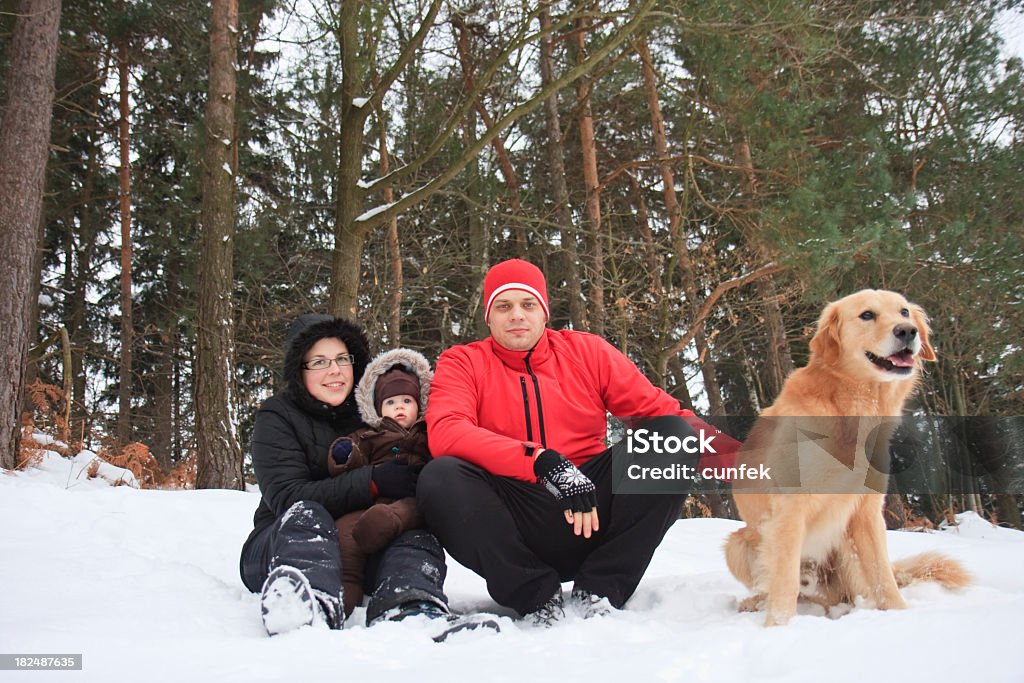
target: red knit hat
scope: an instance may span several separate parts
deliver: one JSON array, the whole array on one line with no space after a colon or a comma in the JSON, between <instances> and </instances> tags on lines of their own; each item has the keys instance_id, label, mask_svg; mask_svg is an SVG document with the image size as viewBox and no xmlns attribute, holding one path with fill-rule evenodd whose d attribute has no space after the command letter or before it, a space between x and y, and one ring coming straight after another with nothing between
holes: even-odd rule
<instances>
[{"instance_id":1,"label":"red knit hat","mask_svg":"<svg viewBox=\"0 0 1024 683\"><path fill-rule=\"evenodd\" d=\"M489 313L494 300L502 293L509 290L521 290L535 296L540 303L544 311L546 320L550 318L548 300L545 277L541 270L533 264L519 259L510 259L492 266L486 274L484 283L485 323L489 321Z\"/></svg>"}]
</instances>

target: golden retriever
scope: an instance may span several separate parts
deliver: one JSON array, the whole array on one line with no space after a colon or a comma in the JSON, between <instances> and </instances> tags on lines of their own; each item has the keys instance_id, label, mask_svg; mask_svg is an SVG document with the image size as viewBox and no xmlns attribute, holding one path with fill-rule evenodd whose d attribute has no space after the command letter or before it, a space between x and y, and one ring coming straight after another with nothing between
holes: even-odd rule
<instances>
[{"instance_id":1,"label":"golden retriever","mask_svg":"<svg viewBox=\"0 0 1024 683\"><path fill-rule=\"evenodd\" d=\"M728 569L755 594L739 604L742 611L766 610L766 625L784 625L795 613L799 597L830 607L860 597L878 609L898 609L906 606L898 588L917 579L933 579L950 588L968 585L970 577L957 562L930 552L893 565L889 562L882 511L886 482L889 437L918 381L921 362L935 360L925 312L896 292L865 289L826 306L810 344L811 356L808 365L791 373L775 403L761 413L738 456L738 463L768 466L773 479L751 485L734 484L734 499L746 526L730 535L725 548Z\"/></svg>"}]
</instances>

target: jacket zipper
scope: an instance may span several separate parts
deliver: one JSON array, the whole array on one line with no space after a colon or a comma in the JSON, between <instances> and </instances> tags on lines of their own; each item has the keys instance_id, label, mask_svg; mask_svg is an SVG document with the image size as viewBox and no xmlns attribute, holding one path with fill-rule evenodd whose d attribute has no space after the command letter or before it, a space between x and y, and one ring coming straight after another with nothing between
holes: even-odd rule
<instances>
[{"instance_id":1,"label":"jacket zipper","mask_svg":"<svg viewBox=\"0 0 1024 683\"><path fill-rule=\"evenodd\" d=\"M533 372L528 359L532 356L533 348L527 354L524 360L525 367L533 382L537 405L538 420L540 433L540 442L544 448L547 448L542 405L538 379ZM521 378L523 386L524 398L526 395L525 378Z\"/></svg>"},{"instance_id":2,"label":"jacket zipper","mask_svg":"<svg viewBox=\"0 0 1024 683\"><path fill-rule=\"evenodd\" d=\"M523 397L525 417L527 437L526 441L533 441L532 430L532 423L530 414L529 401L525 378L521 376L520 378Z\"/></svg>"}]
</instances>

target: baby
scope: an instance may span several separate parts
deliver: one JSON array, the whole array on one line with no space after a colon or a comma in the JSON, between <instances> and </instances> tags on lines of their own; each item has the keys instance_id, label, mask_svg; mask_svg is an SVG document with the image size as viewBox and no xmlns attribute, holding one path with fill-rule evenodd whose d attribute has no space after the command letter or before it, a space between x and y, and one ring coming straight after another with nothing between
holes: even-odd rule
<instances>
[{"instance_id":1,"label":"baby","mask_svg":"<svg viewBox=\"0 0 1024 683\"><path fill-rule=\"evenodd\" d=\"M432 377L429 362L418 352L407 349L394 349L378 356L368 366L354 393L360 414L367 427L340 438L332 444L327 460L328 468L332 475L359 468L391 461L412 465L424 465L431 457L427 446L426 423L422 418ZM336 520L342 563L343 598L346 616L362 603L366 560L369 556L387 546L404 531L424 526L414 499L410 497L397 500L380 498L368 509L351 512Z\"/></svg>"}]
</instances>

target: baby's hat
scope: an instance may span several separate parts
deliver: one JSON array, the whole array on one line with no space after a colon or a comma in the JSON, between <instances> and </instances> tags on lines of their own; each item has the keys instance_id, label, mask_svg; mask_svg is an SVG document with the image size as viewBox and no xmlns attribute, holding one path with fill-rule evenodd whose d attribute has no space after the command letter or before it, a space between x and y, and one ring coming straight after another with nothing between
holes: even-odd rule
<instances>
[{"instance_id":1,"label":"baby's hat","mask_svg":"<svg viewBox=\"0 0 1024 683\"><path fill-rule=\"evenodd\" d=\"M377 413L381 414L382 403L388 398L400 395L409 395L416 399L418 406L420 402L420 382L417 376L407 371L400 365L396 365L379 377L376 383L374 395L374 400Z\"/></svg>"}]
</instances>

